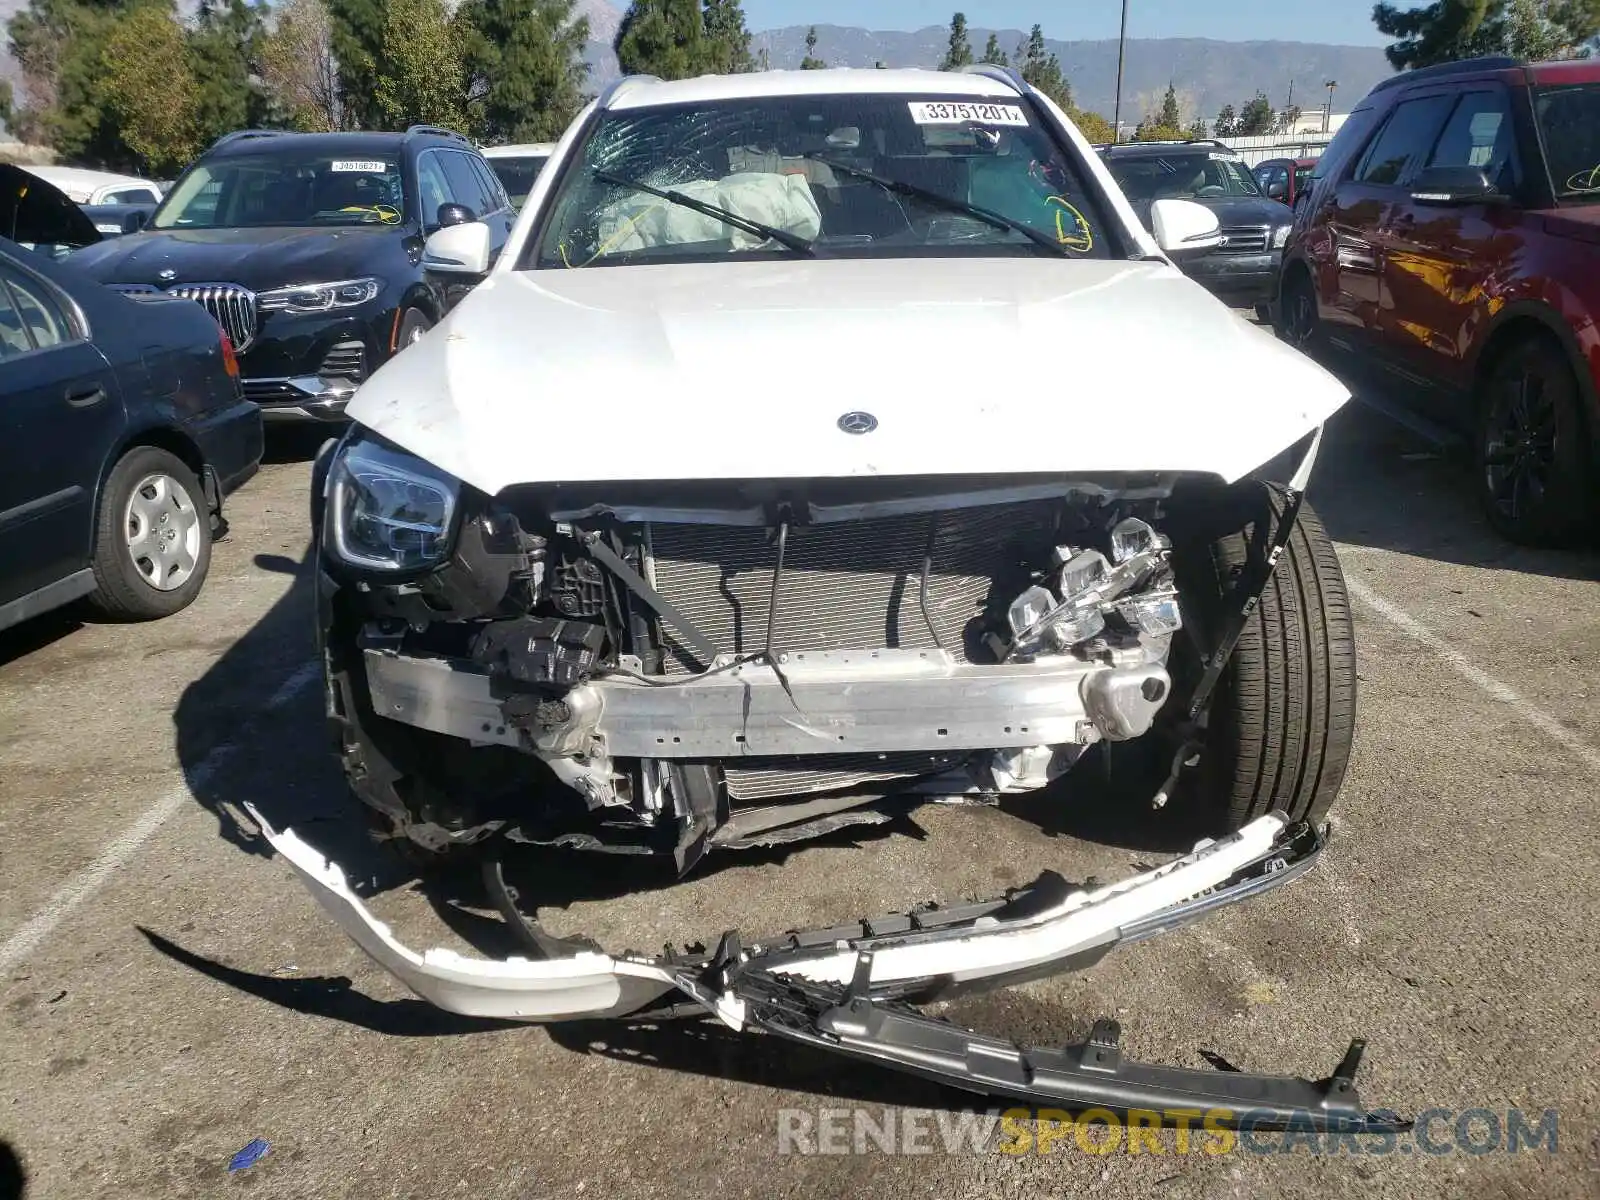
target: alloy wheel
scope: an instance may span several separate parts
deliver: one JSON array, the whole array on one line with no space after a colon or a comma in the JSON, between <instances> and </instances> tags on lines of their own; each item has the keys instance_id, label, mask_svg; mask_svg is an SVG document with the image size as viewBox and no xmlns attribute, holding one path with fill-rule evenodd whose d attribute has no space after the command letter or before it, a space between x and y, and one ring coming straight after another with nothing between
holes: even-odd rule
<instances>
[{"instance_id":1,"label":"alloy wheel","mask_svg":"<svg viewBox=\"0 0 1600 1200\"><path fill-rule=\"evenodd\" d=\"M1557 420L1556 404L1544 375L1531 366L1502 381L1494 392L1485 425L1483 463L1486 485L1492 504L1506 519L1520 521L1543 502L1556 466L1555 448Z\"/></svg>"}]
</instances>

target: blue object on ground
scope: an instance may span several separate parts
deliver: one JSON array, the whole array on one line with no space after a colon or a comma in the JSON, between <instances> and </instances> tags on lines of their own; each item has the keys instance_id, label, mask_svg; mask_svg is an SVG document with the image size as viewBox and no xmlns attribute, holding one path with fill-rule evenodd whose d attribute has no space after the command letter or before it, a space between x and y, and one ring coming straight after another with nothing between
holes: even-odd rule
<instances>
[{"instance_id":1,"label":"blue object on ground","mask_svg":"<svg viewBox=\"0 0 1600 1200\"><path fill-rule=\"evenodd\" d=\"M231 1158L228 1169L230 1173L243 1170L253 1165L268 1152L269 1144L266 1140L258 1138L248 1143Z\"/></svg>"}]
</instances>

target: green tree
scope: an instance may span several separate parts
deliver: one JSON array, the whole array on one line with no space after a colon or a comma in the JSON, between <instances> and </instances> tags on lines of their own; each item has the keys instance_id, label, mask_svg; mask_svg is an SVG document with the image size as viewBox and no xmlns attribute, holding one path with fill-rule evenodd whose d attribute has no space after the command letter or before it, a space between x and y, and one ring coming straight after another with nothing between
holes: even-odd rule
<instances>
[{"instance_id":1,"label":"green tree","mask_svg":"<svg viewBox=\"0 0 1600 1200\"><path fill-rule=\"evenodd\" d=\"M268 121L269 98L256 73L266 36L261 9L245 0L202 0L188 42L195 91L194 102L199 140L203 146L232 130L262 126Z\"/></svg>"},{"instance_id":2,"label":"green tree","mask_svg":"<svg viewBox=\"0 0 1600 1200\"><path fill-rule=\"evenodd\" d=\"M64 157L88 164L124 169L137 169L138 159L121 135L117 116L106 93L102 57L121 17L132 9L124 0L30 0L28 7L17 12L8 23L9 47L21 70L28 102L15 112L14 132L24 140L48 145Z\"/></svg>"},{"instance_id":3,"label":"green tree","mask_svg":"<svg viewBox=\"0 0 1600 1200\"><path fill-rule=\"evenodd\" d=\"M375 104L387 127L403 129L412 124L427 123L459 129L465 125L466 79L459 33L443 0L387 0L385 24L375 83Z\"/></svg>"},{"instance_id":4,"label":"green tree","mask_svg":"<svg viewBox=\"0 0 1600 1200\"><path fill-rule=\"evenodd\" d=\"M1402 8L1382 1L1373 8L1373 20L1379 32L1395 40L1386 49L1387 58L1396 69L1415 68L1498 52L1505 44L1504 0L1436 0L1419 8Z\"/></svg>"},{"instance_id":5,"label":"green tree","mask_svg":"<svg viewBox=\"0 0 1600 1200\"><path fill-rule=\"evenodd\" d=\"M1292 133L1303 115L1303 111L1300 106L1290 104L1278 113L1275 131L1280 134L1287 134Z\"/></svg>"},{"instance_id":6,"label":"green tree","mask_svg":"<svg viewBox=\"0 0 1600 1200\"><path fill-rule=\"evenodd\" d=\"M1535 0L1511 0L1506 16L1505 35L1507 52L1526 61L1533 62L1549 60L1561 56L1567 48L1566 36L1562 29L1547 16L1546 7Z\"/></svg>"},{"instance_id":7,"label":"green tree","mask_svg":"<svg viewBox=\"0 0 1600 1200\"><path fill-rule=\"evenodd\" d=\"M1069 112L1073 110L1071 87L1064 75L1057 56L1047 50L1041 26L1036 24L1032 28L1028 39L1018 47L1015 62L1022 76L1029 84L1052 99L1064 110Z\"/></svg>"},{"instance_id":8,"label":"green tree","mask_svg":"<svg viewBox=\"0 0 1600 1200\"><path fill-rule=\"evenodd\" d=\"M825 69L827 64L816 56L817 35L815 26L811 26L805 39L806 53L800 64L800 70L812 70Z\"/></svg>"},{"instance_id":9,"label":"green tree","mask_svg":"<svg viewBox=\"0 0 1600 1200\"><path fill-rule=\"evenodd\" d=\"M1186 137L1185 131L1177 125L1168 125L1163 123L1158 115L1152 115L1141 121L1136 127L1133 140L1140 142L1164 142L1183 141Z\"/></svg>"},{"instance_id":10,"label":"green tree","mask_svg":"<svg viewBox=\"0 0 1600 1200\"><path fill-rule=\"evenodd\" d=\"M292 127L311 132L335 131L341 127L341 108L338 84L338 69L332 47L333 25L324 0L289 0L277 10L273 31L263 39L260 56L260 75L278 110Z\"/></svg>"},{"instance_id":11,"label":"green tree","mask_svg":"<svg viewBox=\"0 0 1600 1200\"><path fill-rule=\"evenodd\" d=\"M466 81L466 102L470 126L488 142L555 141L582 106L588 68L582 54L591 30L587 18L575 15L575 0L464 0L456 15Z\"/></svg>"},{"instance_id":12,"label":"green tree","mask_svg":"<svg viewBox=\"0 0 1600 1200\"><path fill-rule=\"evenodd\" d=\"M589 40L589 18L574 15L574 0L465 0L456 12L456 33L461 40L461 65L466 77L467 126L487 142L554 142L582 107L589 68L584 60L584 46Z\"/></svg>"},{"instance_id":13,"label":"green tree","mask_svg":"<svg viewBox=\"0 0 1600 1200\"><path fill-rule=\"evenodd\" d=\"M1205 119L1197 117L1185 131L1185 137L1190 140L1202 141L1212 137Z\"/></svg>"},{"instance_id":14,"label":"green tree","mask_svg":"<svg viewBox=\"0 0 1600 1200\"><path fill-rule=\"evenodd\" d=\"M959 70L973 63L973 53L968 34L967 21L964 13L956 11L951 20L947 53L938 68L943 71L954 71Z\"/></svg>"},{"instance_id":15,"label":"green tree","mask_svg":"<svg viewBox=\"0 0 1600 1200\"><path fill-rule=\"evenodd\" d=\"M750 51L751 36L748 29L740 0L704 0L703 25L709 53L708 67L714 73L728 74L749 72L755 69L755 61Z\"/></svg>"},{"instance_id":16,"label":"green tree","mask_svg":"<svg viewBox=\"0 0 1600 1200\"><path fill-rule=\"evenodd\" d=\"M376 99L377 72L383 49L385 10L383 0L326 0L332 22L332 46L338 72L342 119L346 128L379 128L384 121Z\"/></svg>"},{"instance_id":17,"label":"green tree","mask_svg":"<svg viewBox=\"0 0 1600 1200\"><path fill-rule=\"evenodd\" d=\"M1270 102L1263 93L1259 93L1242 107L1236 128L1236 136L1243 137L1263 136L1272 133L1275 127L1277 118Z\"/></svg>"},{"instance_id":18,"label":"green tree","mask_svg":"<svg viewBox=\"0 0 1600 1200\"><path fill-rule=\"evenodd\" d=\"M1218 115L1214 124L1214 135L1218 138L1226 138L1238 135L1238 116L1233 106L1229 104L1224 106Z\"/></svg>"},{"instance_id":19,"label":"green tree","mask_svg":"<svg viewBox=\"0 0 1600 1200\"><path fill-rule=\"evenodd\" d=\"M1075 111L1069 114L1086 139L1093 144L1109 144L1115 141L1115 132L1110 121L1100 114L1090 111Z\"/></svg>"},{"instance_id":20,"label":"green tree","mask_svg":"<svg viewBox=\"0 0 1600 1200\"><path fill-rule=\"evenodd\" d=\"M1169 87L1166 92L1160 109L1157 118L1158 123L1165 128L1179 129L1183 123L1174 83L1169 83Z\"/></svg>"},{"instance_id":21,"label":"green tree","mask_svg":"<svg viewBox=\"0 0 1600 1200\"><path fill-rule=\"evenodd\" d=\"M9 80L0 79L0 127L10 130L13 126L16 118L13 89Z\"/></svg>"},{"instance_id":22,"label":"green tree","mask_svg":"<svg viewBox=\"0 0 1600 1200\"><path fill-rule=\"evenodd\" d=\"M105 100L119 122L122 139L148 170L160 176L182 169L200 148L199 117L195 80L185 33L169 6L151 3L135 9L120 20L107 41L101 59Z\"/></svg>"},{"instance_id":23,"label":"green tree","mask_svg":"<svg viewBox=\"0 0 1600 1200\"><path fill-rule=\"evenodd\" d=\"M635 0L621 22L614 45L624 74L651 74L663 79L688 78L703 72L712 55L706 44L704 14L699 0Z\"/></svg>"},{"instance_id":24,"label":"green tree","mask_svg":"<svg viewBox=\"0 0 1600 1200\"><path fill-rule=\"evenodd\" d=\"M986 64L1005 66L1009 65L1009 57L1000 47L997 34L990 32L981 61Z\"/></svg>"}]
</instances>

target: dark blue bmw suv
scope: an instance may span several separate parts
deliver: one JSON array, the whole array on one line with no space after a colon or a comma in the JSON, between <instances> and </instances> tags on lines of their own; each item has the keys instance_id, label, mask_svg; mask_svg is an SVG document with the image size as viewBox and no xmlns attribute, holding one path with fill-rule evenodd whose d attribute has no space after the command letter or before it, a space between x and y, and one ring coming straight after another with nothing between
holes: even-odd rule
<instances>
[{"instance_id":1,"label":"dark blue bmw suv","mask_svg":"<svg viewBox=\"0 0 1600 1200\"><path fill-rule=\"evenodd\" d=\"M405 132L310 134L247 130L222 137L175 182L143 231L90 246L72 255L73 265L116 290L134 293L164 292L193 299L205 307L231 337L240 359L244 391L268 420L339 419L357 385L388 358L420 337L461 293L426 275L421 266L423 240L442 225L477 220L489 224L497 252L515 220L515 211L498 179L475 148L459 134L433 126L414 126Z\"/></svg>"}]
</instances>

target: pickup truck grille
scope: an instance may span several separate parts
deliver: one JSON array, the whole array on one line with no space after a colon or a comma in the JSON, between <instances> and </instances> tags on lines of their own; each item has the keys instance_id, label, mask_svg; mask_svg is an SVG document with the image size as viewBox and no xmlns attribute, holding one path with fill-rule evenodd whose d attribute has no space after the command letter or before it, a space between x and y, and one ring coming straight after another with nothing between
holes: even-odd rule
<instances>
[{"instance_id":1,"label":"pickup truck grille","mask_svg":"<svg viewBox=\"0 0 1600 1200\"><path fill-rule=\"evenodd\" d=\"M1265 227L1232 227L1221 230L1227 240L1225 244L1215 252L1224 254L1263 253L1268 247L1271 231Z\"/></svg>"}]
</instances>

